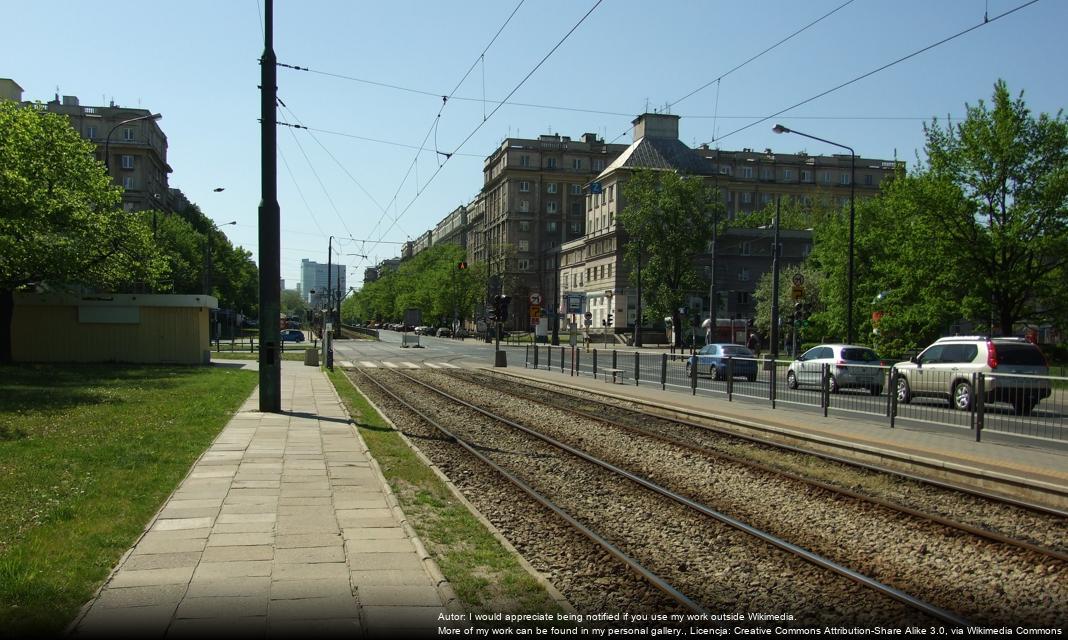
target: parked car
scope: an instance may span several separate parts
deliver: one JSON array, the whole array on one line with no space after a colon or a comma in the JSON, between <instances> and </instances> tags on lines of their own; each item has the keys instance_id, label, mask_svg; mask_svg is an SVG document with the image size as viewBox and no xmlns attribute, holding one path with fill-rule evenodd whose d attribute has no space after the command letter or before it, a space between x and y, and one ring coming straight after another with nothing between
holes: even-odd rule
<instances>
[{"instance_id":1,"label":"parked car","mask_svg":"<svg viewBox=\"0 0 1068 640\"><path fill-rule=\"evenodd\" d=\"M305 336L302 331L293 329L282 330L281 335L282 342L305 342Z\"/></svg>"},{"instance_id":2,"label":"parked car","mask_svg":"<svg viewBox=\"0 0 1068 640\"><path fill-rule=\"evenodd\" d=\"M437 329L435 335L438 337L451 337L452 333L451 329L447 327L442 327Z\"/></svg>"},{"instance_id":3,"label":"parked car","mask_svg":"<svg viewBox=\"0 0 1068 640\"><path fill-rule=\"evenodd\" d=\"M990 338L983 336L953 336L939 339L910 361L897 364L898 377L895 390L898 402L907 403L914 397L946 397L951 407L964 411L971 410L975 394L973 383L976 373L985 373L983 402L1003 402L1011 404L1018 415L1029 415L1037 403L1052 393L1049 379L1026 376L1049 376L1049 368L1045 358L1037 346L1021 338ZM995 374L1016 374L1012 378Z\"/></svg>"},{"instance_id":4,"label":"parked car","mask_svg":"<svg viewBox=\"0 0 1068 640\"><path fill-rule=\"evenodd\" d=\"M881 367L886 364L872 349L863 346L844 344L824 344L812 347L790 364L786 374L788 388L795 389L802 385L822 387L822 379L823 365L829 365L828 388L831 393L838 393L841 389L852 388L866 389L873 395L879 395L883 391L885 372Z\"/></svg>"},{"instance_id":5,"label":"parked car","mask_svg":"<svg viewBox=\"0 0 1068 640\"><path fill-rule=\"evenodd\" d=\"M727 379L728 374L728 361L732 365L734 377L744 377L750 381L755 381L757 377L758 367L755 353L744 346L732 344L717 344L706 345L699 350L696 355L688 358L686 368L689 377L696 358L697 374L707 372L713 380Z\"/></svg>"}]
</instances>

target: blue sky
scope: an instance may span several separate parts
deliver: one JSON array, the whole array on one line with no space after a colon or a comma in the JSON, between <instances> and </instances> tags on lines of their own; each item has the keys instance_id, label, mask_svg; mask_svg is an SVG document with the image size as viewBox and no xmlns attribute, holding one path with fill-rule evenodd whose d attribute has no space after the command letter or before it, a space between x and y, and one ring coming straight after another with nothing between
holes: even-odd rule
<instances>
[{"instance_id":1,"label":"blue sky","mask_svg":"<svg viewBox=\"0 0 1068 640\"><path fill-rule=\"evenodd\" d=\"M508 136L597 133L611 141L630 142L630 121L642 111L666 108L681 116L680 135L687 144L711 143L725 149L754 148L831 154L838 150L795 136L772 134L774 122L854 147L860 156L915 161L923 146L922 123L933 116L962 116L965 104L989 98L995 81L1003 77L1014 93L1022 90L1032 111L1056 113L1068 102L1063 63L1068 57L1068 2L1042 0L842 89L762 123L745 126L906 55L1022 5L1029 0L855 0L783 44L683 101L679 99L847 2L842 0L731 2L716 0L604 0L509 100L502 108L482 100L503 99L595 4L596 0L525 0L483 58L479 56L520 0L358 1L276 0L275 48L279 62L310 68L312 72L279 69L280 118L314 128L310 131L279 128L279 192L282 215L282 273L289 287L297 283L301 258L325 261L330 234L381 242L340 242L345 261L356 284L365 265L398 254L398 243L419 235L481 189L483 160ZM223 230L258 259L256 225L259 196L259 57L262 52L262 0L184 0L180 2L2 2L7 29L0 43L0 76L17 80L27 100L50 100L55 93L79 96L82 105L117 104L157 110L169 142L170 181L218 222L238 221ZM441 96L450 94L470 68L470 74L443 109ZM437 151L456 153L443 166Z\"/></svg>"}]
</instances>

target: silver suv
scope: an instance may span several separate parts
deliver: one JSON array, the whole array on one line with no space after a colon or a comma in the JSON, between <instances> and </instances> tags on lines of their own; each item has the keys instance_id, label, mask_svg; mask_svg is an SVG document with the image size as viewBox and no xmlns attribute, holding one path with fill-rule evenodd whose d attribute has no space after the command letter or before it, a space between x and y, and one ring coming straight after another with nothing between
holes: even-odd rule
<instances>
[{"instance_id":1,"label":"silver suv","mask_svg":"<svg viewBox=\"0 0 1068 640\"><path fill-rule=\"evenodd\" d=\"M1018 415L1030 414L1037 403L1051 394L1050 380L1034 376L1049 376L1048 364L1038 347L1020 338L990 338L983 336L954 336L940 339L909 361L894 365L898 373L896 388L897 402L908 403L914 397L940 397L948 399L951 407L964 411L971 410L974 403L976 374L984 373L984 402L998 401L1011 404Z\"/></svg>"},{"instance_id":2,"label":"silver suv","mask_svg":"<svg viewBox=\"0 0 1068 640\"><path fill-rule=\"evenodd\" d=\"M823 365L829 365L828 389L832 393L838 393L841 389L850 388L866 389L873 395L881 395L884 383L885 370L881 368L883 362L873 350L863 346L844 344L826 344L815 346L807 351L790 364L787 373L787 384L790 389L796 389L802 385L822 386L823 382Z\"/></svg>"}]
</instances>

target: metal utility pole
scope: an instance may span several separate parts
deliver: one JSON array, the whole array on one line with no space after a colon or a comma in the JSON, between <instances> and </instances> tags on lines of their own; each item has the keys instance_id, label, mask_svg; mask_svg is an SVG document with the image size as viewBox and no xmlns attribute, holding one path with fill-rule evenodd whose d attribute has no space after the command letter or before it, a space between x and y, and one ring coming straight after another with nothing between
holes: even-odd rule
<instances>
[{"instance_id":1,"label":"metal utility pole","mask_svg":"<svg viewBox=\"0 0 1068 640\"><path fill-rule=\"evenodd\" d=\"M779 308L779 242L781 195L776 197L776 210L774 222L774 229L772 255L773 290L772 295L770 336L772 360L777 359L779 354L779 333L778 326L780 309Z\"/></svg>"},{"instance_id":2,"label":"metal utility pole","mask_svg":"<svg viewBox=\"0 0 1068 640\"><path fill-rule=\"evenodd\" d=\"M710 343L718 341L718 325L717 318L718 306L716 303L715 277L716 279L716 253L718 218L718 209L713 210L713 220L709 270L710 276L709 294L710 296L710 314L711 326Z\"/></svg>"},{"instance_id":3,"label":"metal utility pole","mask_svg":"<svg viewBox=\"0 0 1068 640\"><path fill-rule=\"evenodd\" d=\"M330 235L328 241L328 280L326 290L326 304L324 316L323 336L324 350L324 363L327 368L333 370L333 361L331 331L327 329L326 325L327 321L333 322L333 309L331 299L333 295L332 278L332 240L334 236Z\"/></svg>"},{"instance_id":4,"label":"metal utility pole","mask_svg":"<svg viewBox=\"0 0 1068 640\"><path fill-rule=\"evenodd\" d=\"M259 408L261 412L281 412L281 363L279 318L280 308L280 209L277 197L277 124L276 120L277 96L277 62L273 46L273 0L265 0L264 49L261 63L261 201L258 213L259 267L259 338L260 344L259 367Z\"/></svg>"},{"instance_id":5,"label":"metal utility pole","mask_svg":"<svg viewBox=\"0 0 1068 640\"><path fill-rule=\"evenodd\" d=\"M639 238L638 242L637 279L636 319L635 321L634 346L638 348L642 347L641 329L642 317L642 295L641 272L641 268L642 248L641 241Z\"/></svg>"}]
</instances>

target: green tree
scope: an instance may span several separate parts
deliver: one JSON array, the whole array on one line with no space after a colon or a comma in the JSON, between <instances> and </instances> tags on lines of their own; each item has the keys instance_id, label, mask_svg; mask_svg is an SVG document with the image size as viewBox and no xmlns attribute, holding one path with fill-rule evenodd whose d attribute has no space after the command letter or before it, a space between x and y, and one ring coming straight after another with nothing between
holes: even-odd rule
<instances>
[{"instance_id":1,"label":"green tree","mask_svg":"<svg viewBox=\"0 0 1068 640\"><path fill-rule=\"evenodd\" d=\"M282 291L281 296L281 302L280 306L283 313L291 316L295 315L305 320L308 307L305 301L297 290L287 289ZM343 318L345 322L351 322L348 317L343 314ZM344 303L349 303L352 298L347 298Z\"/></svg>"},{"instance_id":2,"label":"green tree","mask_svg":"<svg viewBox=\"0 0 1068 640\"><path fill-rule=\"evenodd\" d=\"M142 282L154 288L167 267L152 245L151 228L142 216L121 211L121 190L113 185L102 164L94 159L95 145L81 138L64 117L5 101L0 102L0 256L0 362L11 361L10 331L13 313L13 292L31 285L72 286L115 290L130 282Z\"/></svg>"},{"instance_id":3,"label":"green tree","mask_svg":"<svg viewBox=\"0 0 1068 640\"><path fill-rule=\"evenodd\" d=\"M714 189L697 176L684 176L668 171L638 170L622 185L626 206L617 217L627 236L623 257L632 269L631 281L637 283L637 266L641 263L643 315L654 317L671 316L675 327L683 327L678 309L684 306L689 291L701 289L703 285L695 267L695 257L705 251L711 239L714 208L723 206ZM676 342L680 344L682 332L676 333Z\"/></svg>"},{"instance_id":4,"label":"green tree","mask_svg":"<svg viewBox=\"0 0 1068 640\"><path fill-rule=\"evenodd\" d=\"M1022 92L1013 100L1003 80L996 82L990 109L983 101L968 107L966 120L954 126L935 121L925 127L928 164L922 175L938 185L932 188L940 197L923 208L927 216L937 222L939 232L952 243L953 254L965 268L963 275L972 285L961 303L965 316L995 319L1003 334L1010 335L1019 321L1065 323L1065 296L1068 292L1063 276L1068 260L1068 123L1062 114L1033 116L1024 103Z\"/></svg>"}]
</instances>

